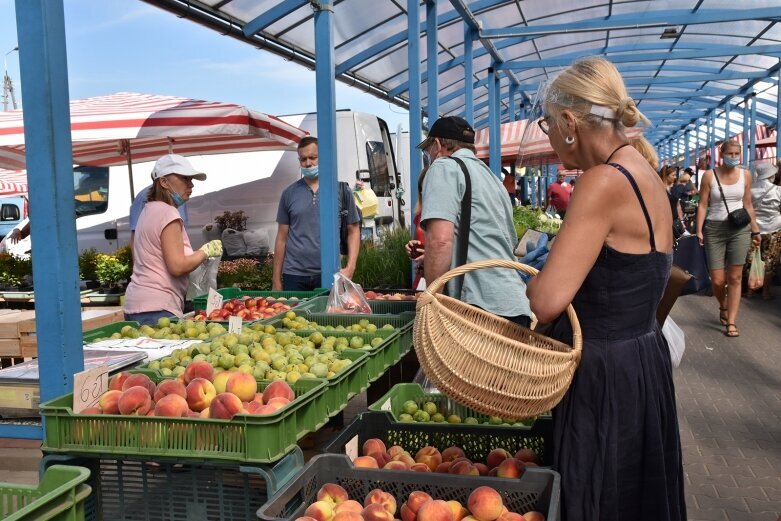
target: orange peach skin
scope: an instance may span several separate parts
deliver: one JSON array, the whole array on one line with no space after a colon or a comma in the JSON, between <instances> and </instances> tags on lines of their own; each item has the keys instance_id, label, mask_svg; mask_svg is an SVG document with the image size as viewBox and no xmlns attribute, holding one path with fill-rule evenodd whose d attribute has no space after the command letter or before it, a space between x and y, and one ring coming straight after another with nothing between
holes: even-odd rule
<instances>
[{"instance_id":1,"label":"orange peach skin","mask_svg":"<svg viewBox=\"0 0 781 521\"><path fill-rule=\"evenodd\" d=\"M195 378L186 386L186 397L189 408L194 411L199 412L209 407L211 402L215 397L217 393L212 383L205 379L201 378Z\"/></svg>"},{"instance_id":2,"label":"orange peach skin","mask_svg":"<svg viewBox=\"0 0 781 521\"><path fill-rule=\"evenodd\" d=\"M293 390L288 383L283 380L276 380L267 386L263 392L263 398L266 404L272 399L278 397L284 397L291 401L295 400L295 395Z\"/></svg>"},{"instance_id":3,"label":"orange peach skin","mask_svg":"<svg viewBox=\"0 0 781 521\"><path fill-rule=\"evenodd\" d=\"M155 416L164 417L181 417L186 416L189 411L187 401L182 397L176 394L173 394L162 397L154 406Z\"/></svg>"},{"instance_id":4,"label":"orange peach skin","mask_svg":"<svg viewBox=\"0 0 781 521\"><path fill-rule=\"evenodd\" d=\"M453 513L451 508L444 500L432 500L423 504L417 512L417 521L453 521Z\"/></svg>"},{"instance_id":5,"label":"orange peach skin","mask_svg":"<svg viewBox=\"0 0 781 521\"><path fill-rule=\"evenodd\" d=\"M203 378L210 381L214 380L214 369L211 364L203 360L197 360L188 364L183 374L184 382L186 385L196 378Z\"/></svg>"},{"instance_id":6,"label":"orange peach skin","mask_svg":"<svg viewBox=\"0 0 781 521\"><path fill-rule=\"evenodd\" d=\"M152 408L152 400L148 389L142 386L135 386L129 388L123 392L118 401L119 412L124 415L130 415L145 416Z\"/></svg>"},{"instance_id":7,"label":"orange peach skin","mask_svg":"<svg viewBox=\"0 0 781 521\"><path fill-rule=\"evenodd\" d=\"M186 398L186 388L182 383L176 380L171 379L169 380L164 380L158 385L153 397L156 402L168 395L173 394L181 396L182 398Z\"/></svg>"},{"instance_id":8,"label":"orange peach skin","mask_svg":"<svg viewBox=\"0 0 781 521\"><path fill-rule=\"evenodd\" d=\"M501 495L493 488L486 486L481 486L472 491L469 497L467 507L475 518L481 521L494 521L503 513L504 507Z\"/></svg>"},{"instance_id":9,"label":"orange peach skin","mask_svg":"<svg viewBox=\"0 0 781 521\"><path fill-rule=\"evenodd\" d=\"M156 388L155 383L147 376L143 374L131 374L127 378L122 385L122 390L124 391L132 387L137 386L141 386L146 388L149 393L150 397L154 395Z\"/></svg>"},{"instance_id":10,"label":"orange peach skin","mask_svg":"<svg viewBox=\"0 0 781 521\"><path fill-rule=\"evenodd\" d=\"M118 403L119 399L123 392L119 390L109 390L101 396L98 404L102 410L104 414L119 414L119 410Z\"/></svg>"},{"instance_id":11,"label":"orange peach skin","mask_svg":"<svg viewBox=\"0 0 781 521\"><path fill-rule=\"evenodd\" d=\"M218 395L212 400L209 406L209 416L213 419L219 419L230 420L234 415L245 412L244 411L242 403L236 395L226 392Z\"/></svg>"},{"instance_id":12,"label":"orange peach skin","mask_svg":"<svg viewBox=\"0 0 781 521\"><path fill-rule=\"evenodd\" d=\"M373 504L380 504L388 511L392 519L395 514L397 509L397 504L394 496L380 489L374 489L365 497L364 506L366 507Z\"/></svg>"},{"instance_id":13,"label":"orange peach skin","mask_svg":"<svg viewBox=\"0 0 781 521\"><path fill-rule=\"evenodd\" d=\"M249 401L253 400L258 389L257 382L251 374L237 371L232 373L231 374L227 381L225 391L234 394L242 401Z\"/></svg>"},{"instance_id":14,"label":"orange peach skin","mask_svg":"<svg viewBox=\"0 0 781 521\"><path fill-rule=\"evenodd\" d=\"M318 491L316 496L318 501L322 500L331 501L335 506L349 499L347 491L339 485L334 483L325 483Z\"/></svg>"}]
</instances>

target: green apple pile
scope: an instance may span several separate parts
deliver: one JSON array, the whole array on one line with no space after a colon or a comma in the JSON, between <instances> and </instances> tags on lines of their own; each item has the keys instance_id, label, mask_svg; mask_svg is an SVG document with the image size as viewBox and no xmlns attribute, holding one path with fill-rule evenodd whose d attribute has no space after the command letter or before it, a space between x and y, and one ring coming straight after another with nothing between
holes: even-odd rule
<instances>
[{"instance_id":1,"label":"green apple pile","mask_svg":"<svg viewBox=\"0 0 781 521\"><path fill-rule=\"evenodd\" d=\"M402 404L400 411L396 411L399 421L406 422L466 424L479 424L500 426L525 425L531 425L534 421L534 419L516 421L495 416L488 417L487 419L481 419L471 416L462 417L457 414L451 413L444 407L439 407L434 401L427 401L420 403L414 400L408 400Z\"/></svg>"},{"instance_id":2,"label":"green apple pile","mask_svg":"<svg viewBox=\"0 0 781 521\"><path fill-rule=\"evenodd\" d=\"M360 319L357 323L350 325L322 326L313 321L308 320L305 316L300 316L292 311L288 311L279 323L282 328L293 330L314 330L322 332L328 332L332 331L341 332L350 332L375 333L378 329L385 330L395 330L394 326L390 324L385 324L381 326L372 323L367 319Z\"/></svg>"},{"instance_id":3,"label":"green apple pile","mask_svg":"<svg viewBox=\"0 0 781 521\"><path fill-rule=\"evenodd\" d=\"M158 339L167 339L172 340L189 339L208 340L216 337L225 334L227 330L222 324L215 322L208 322L188 320L181 320L174 322L167 318L160 318L156 326L143 325L137 328L127 325L122 327L120 331L113 334L107 338L116 339L128 338L133 339L143 337Z\"/></svg>"}]
</instances>

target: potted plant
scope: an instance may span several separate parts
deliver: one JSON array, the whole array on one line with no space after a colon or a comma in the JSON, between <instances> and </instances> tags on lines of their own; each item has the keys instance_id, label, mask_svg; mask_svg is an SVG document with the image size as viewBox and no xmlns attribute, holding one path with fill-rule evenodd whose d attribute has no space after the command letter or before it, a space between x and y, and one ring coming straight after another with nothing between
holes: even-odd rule
<instances>
[{"instance_id":1,"label":"potted plant","mask_svg":"<svg viewBox=\"0 0 781 521\"><path fill-rule=\"evenodd\" d=\"M226 229L232 229L236 231L245 231L248 218L243 211L229 212L231 211L226 211L220 216L214 218L221 234Z\"/></svg>"},{"instance_id":2,"label":"potted plant","mask_svg":"<svg viewBox=\"0 0 781 521\"><path fill-rule=\"evenodd\" d=\"M80 279L85 282L86 287L89 289L95 289L99 287L100 283L97 279L96 271L99 253L95 248L91 248L82 251L79 255L78 260Z\"/></svg>"},{"instance_id":3,"label":"potted plant","mask_svg":"<svg viewBox=\"0 0 781 521\"><path fill-rule=\"evenodd\" d=\"M118 294L121 292L120 281L125 280L129 275L129 266L121 262L115 255L98 254L95 272L97 278L101 285L101 293Z\"/></svg>"},{"instance_id":4,"label":"potted plant","mask_svg":"<svg viewBox=\"0 0 781 521\"><path fill-rule=\"evenodd\" d=\"M218 287L237 287L249 290L254 290L267 291L271 289L271 283L273 267L273 262L271 257L261 262L254 259L239 259L231 261L221 261L219 267L217 277L217 283Z\"/></svg>"}]
</instances>

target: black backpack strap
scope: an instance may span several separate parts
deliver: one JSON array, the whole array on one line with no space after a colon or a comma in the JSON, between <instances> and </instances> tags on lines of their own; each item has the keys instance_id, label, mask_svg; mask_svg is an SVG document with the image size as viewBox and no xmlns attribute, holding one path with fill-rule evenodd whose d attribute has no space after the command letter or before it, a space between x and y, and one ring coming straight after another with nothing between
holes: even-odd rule
<instances>
[{"instance_id":1,"label":"black backpack strap","mask_svg":"<svg viewBox=\"0 0 781 521\"><path fill-rule=\"evenodd\" d=\"M459 231L457 239L457 244L456 267L466 264L469 244L469 239L471 224L471 208L472 204L471 183L471 177L465 164L461 159L450 156L459 166L464 175L465 185L465 191L461 203L461 211L459 225ZM464 274L456 278L459 296L463 286ZM458 296L454 295L457 299Z\"/></svg>"}]
</instances>

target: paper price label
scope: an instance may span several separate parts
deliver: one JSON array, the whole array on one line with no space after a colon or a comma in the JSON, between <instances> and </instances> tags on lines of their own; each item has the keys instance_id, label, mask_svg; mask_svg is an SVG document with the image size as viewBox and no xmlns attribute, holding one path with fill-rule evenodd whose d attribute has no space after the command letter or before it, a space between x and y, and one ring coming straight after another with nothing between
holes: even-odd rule
<instances>
[{"instance_id":1,"label":"paper price label","mask_svg":"<svg viewBox=\"0 0 781 521\"><path fill-rule=\"evenodd\" d=\"M83 371L74 375L73 411L77 414L81 412L85 409L96 405L103 393L108 390L108 365L103 365L87 370Z\"/></svg>"},{"instance_id":2,"label":"paper price label","mask_svg":"<svg viewBox=\"0 0 781 521\"><path fill-rule=\"evenodd\" d=\"M358 435L356 435L346 443L345 448L345 453L352 462L358 457Z\"/></svg>"},{"instance_id":3,"label":"paper price label","mask_svg":"<svg viewBox=\"0 0 781 521\"><path fill-rule=\"evenodd\" d=\"M381 405L380 409L383 411L390 411L391 409L391 399L389 398Z\"/></svg>"},{"instance_id":4,"label":"paper price label","mask_svg":"<svg viewBox=\"0 0 781 521\"><path fill-rule=\"evenodd\" d=\"M221 309L223 301L223 296L214 289L210 287L207 299L206 312L207 318L211 313L214 309Z\"/></svg>"},{"instance_id":5,"label":"paper price label","mask_svg":"<svg viewBox=\"0 0 781 521\"><path fill-rule=\"evenodd\" d=\"M233 333L239 335L242 331L242 317L236 316L230 316L229 318L228 327L229 333Z\"/></svg>"}]
</instances>

